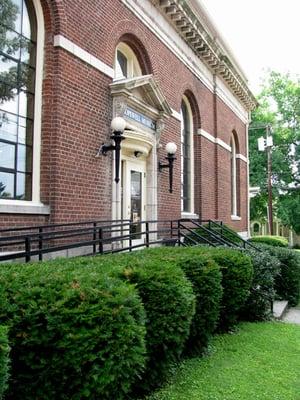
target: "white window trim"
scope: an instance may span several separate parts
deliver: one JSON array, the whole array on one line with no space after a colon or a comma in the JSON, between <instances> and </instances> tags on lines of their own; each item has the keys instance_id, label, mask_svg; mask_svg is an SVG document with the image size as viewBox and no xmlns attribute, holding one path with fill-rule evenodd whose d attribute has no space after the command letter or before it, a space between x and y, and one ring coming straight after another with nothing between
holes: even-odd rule
<instances>
[{"instance_id":1,"label":"white window trim","mask_svg":"<svg viewBox=\"0 0 300 400\"><path fill-rule=\"evenodd\" d=\"M136 56L134 52L126 43L122 42L121 41L116 48L115 53L114 74L114 78L115 82L117 80L129 78L133 78L135 76L141 76L142 72L138 61ZM122 76L121 68L118 62L117 55L117 51L119 51L126 57L127 61L127 72L128 76L126 78L123 74Z\"/></svg>"},{"instance_id":2,"label":"white window trim","mask_svg":"<svg viewBox=\"0 0 300 400\"><path fill-rule=\"evenodd\" d=\"M183 96L182 100L185 104L187 108L189 114L190 126L190 172L191 170L190 177L190 199L189 210L187 211L183 210L183 202L181 197L181 214L184 215L195 215L194 212L194 150L193 135L194 137L193 115L189 100L186 96ZM182 183L183 173L183 156L181 153L181 188L183 183L183 181ZM181 113L181 141L182 139L183 123L182 110Z\"/></svg>"},{"instance_id":3,"label":"white window trim","mask_svg":"<svg viewBox=\"0 0 300 400\"><path fill-rule=\"evenodd\" d=\"M231 155L232 159L231 172L231 184L232 198L231 200L233 204L231 204L231 213L232 211L231 219L234 220L239 220L240 218L237 214L237 172L236 168L237 164L236 161L237 157L236 156L236 144L234 136L232 134L231 143Z\"/></svg>"},{"instance_id":4,"label":"white window trim","mask_svg":"<svg viewBox=\"0 0 300 400\"><path fill-rule=\"evenodd\" d=\"M0 199L0 213L14 213L49 214L49 207L43 205L40 201L40 176L41 144L42 99L43 64L44 52L44 39L45 35L44 26L44 20L43 11L39 0L31 0L35 10L37 25L37 37L36 60L35 104L34 109L34 119L33 142L33 155L32 178L32 200L30 201Z\"/></svg>"}]
</instances>

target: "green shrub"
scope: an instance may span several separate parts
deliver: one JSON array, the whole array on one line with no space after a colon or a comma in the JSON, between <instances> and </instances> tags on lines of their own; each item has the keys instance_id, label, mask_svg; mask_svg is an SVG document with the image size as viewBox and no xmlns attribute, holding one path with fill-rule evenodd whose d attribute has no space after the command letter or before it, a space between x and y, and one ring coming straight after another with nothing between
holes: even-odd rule
<instances>
[{"instance_id":1,"label":"green shrub","mask_svg":"<svg viewBox=\"0 0 300 400\"><path fill-rule=\"evenodd\" d=\"M213 229L217 232L222 233L223 238L229 240L229 241L239 245L243 244L242 243L242 239L235 230L231 228L227 225L223 224L223 227L218 228L214 225L212 225Z\"/></svg>"},{"instance_id":2,"label":"green shrub","mask_svg":"<svg viewBox=\"0 0 300 400\"><path fill-rule=\"evenodd\" d=\"M221 331L226 331L232 329L236 325L239 315L241 309L244 305L250 293L250 288L252 283L253 269L251 258L245 254L238 250L223 248L198 247L198 252L209 252L210 256L214 259L221 268L222 276L223 298L222 296L220 319L218 329Z\"/></svg>"},{"instance_id":3,"label":"green shrub","mask_svg":"<svg viewBox=\"0 0 300 400\"><path fill-rule=\"evenodd\" d=\"M298 243L294 245L293 248L294 249L299 250L300 248L300 244Z\"/></svg>"},{"instance_id":4,"label":"green shrub","mask_svg":"<svg viewBox=\"0 0 300 400\"><path fill-rule=\"evenodd\" d=\"M285 237L277 236L271 236L265 235L267 236L255 236L248 240L251 242L256 243L261 243L277 247L288 247L288 241Z\"/></svg>"},{"instance_id":5,"label":"green shrub","mask_svg":"<svg viewBox=\"0 0 300 400\"><path fill-rule=\"evenodd\" d=\"M277 276L275 280L275 290L278 298L289 301L289 306L296 306L300 299L300 255L295 251L291 249L287 249L283 248L264 245L260 245L261 248L268 252L271 256L275 256L280 262L280 272Z\"/></svg>"},{"instance_id":6,"label":"green shrub","mask_svg":"<svg viewBox=\"0 0 300 400\"><path fill-rule=\"evenodd\" d=\"M252 250L247 250L245 253L251 257L254 271L252 285L250 289L250 294L245 305L242 309L241 314L242 318L251 321L267 320L272 316L271 311L271 304L275 299L275 279L280 270L280 262L276 257L272 256L266 252L260 252Z\"/></svg>"},{"instance_id":7,"label":"green shrub","mask_svg":"<svg viewBox=\"0 0 300 400\"><path fill-rule=\"evenodd\" d=\"M145 317L142 303L133 286L116 278L109 277L98 269L80 267L80 261L61 260L54 263L45 263L39 264L1 267L0 284L5 290L6 298L0 305L0 324L8 324L11 349L11 375L8 398L16 400L49 399L67 400L92 399L124 399L134 383L143 370L145 362Z\"/></svg>"},{"instance_id":8,"label":"green shrub","mask_svg":"<svg viewBox=\"0 0 300 400\"><path fill-rule=\"evenodd\" d=\"M195 310L195 297L190 283L185 277L181 269L177 266L165 260L153 259L144 256L143 253L136 252L136 254L126 257L122 261L127 265L123 272L124 277L135 284L142 299L145 308L146 316L146 335L147 357L146 371L142 376L135 389L139 393L143 393L163 383L169 374L173 366L179 359L183 351L185 343L189 335L190 327Z\"/></svg>"},{"instance_id":9,"label":"green shrub","mask_svg":"<svg viewBox=\"0 0 300 400\"><path fill-rule=\"evenodd\" d=\"M0 326L0 399L2 399L5 391L6 391L7 387L8 374L9 360L9 353L10 349L8 343L8 330L6 326Z\"/></svg>"},{"instance_id":10,"label":"green shrub","mask_svg":"<svg viewBox=\"0 0 300 400\"><path fill-rule=\"evenodd\" d=\"M235 231L228 226L226 225L204 224L203 227L210 230L213 233L217 235L222 235L222 238L227 241L232 242L238 245L242 245L242 240L236 231ZM213 242L215 241L211 234L200 228L194 230L196 233L208 240ZM196 240L197 242L197 240L193 234L188 234L187 238L185 238L185 243L189 245L192 244L196 244L189 238Z\"/></svg>"},{"instance_id":11,"label":"green shrub","mask_svg":"<svg viewBox=\"0 0 300 400\"><path fill-rule=\"evenodd\" d=\"M222 295L222 289L221 282L222 276L219 267L208 254L200 254L196 247L188 248L179 248L177 247L172 249L164 248L151 249L142 253L144 257L157 258L169 262L180 267L192 284L194 293L196 297L196 311L192 321L189 338L186 344L186 353L196 355L202 353L206 347L216 327L220 311L220 303Z\"/></svg>"}]
</instances>

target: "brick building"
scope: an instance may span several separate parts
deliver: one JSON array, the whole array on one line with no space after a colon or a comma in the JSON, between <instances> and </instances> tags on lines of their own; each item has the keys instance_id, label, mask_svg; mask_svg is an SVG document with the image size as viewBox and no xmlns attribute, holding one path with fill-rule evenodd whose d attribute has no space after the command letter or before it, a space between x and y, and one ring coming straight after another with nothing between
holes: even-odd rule
<instances>
[{"instance_id":1,"label":"brick building","mask_svg":"<svg viewBox=\"0 0 300 400\"><path fill-rule=\"evenodd\" d=\"M248 166L247 131L250 110L257 104L249 89L243 72L199 0L85 0L7 0L2 8L0 49L1 53L0 68L1 97L0 104L0 227L81 221L90 219L161 219L191 217L222 220L244 234L248 232ZM110 123L115 116L121 116L127 121L121 146L120 183L115 183L114 152L96 157L102 143L111 143ZM165 144L173 141L177 146L174 174L173 192L169 193L169 176L166 170L159 171L157 162L166 160Z\"/></svg>"}]
</instances>

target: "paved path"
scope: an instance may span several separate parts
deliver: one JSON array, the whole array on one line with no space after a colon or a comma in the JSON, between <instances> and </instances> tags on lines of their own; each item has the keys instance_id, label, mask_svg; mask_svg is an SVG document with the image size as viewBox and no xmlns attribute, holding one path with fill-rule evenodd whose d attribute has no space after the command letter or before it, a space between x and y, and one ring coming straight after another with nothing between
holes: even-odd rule
<instances>
[{"instance_id":1,"label":"paved path","mask_svg":"<svg viewBox=\"0 0 300 400\"><path fill-rule=\"evenodd\" d=\"M296 324L300 324L300 306L298 306L294 308L290 308L284 316L283 319L284 322L294 323Z\"/></svg>"}]
</instances>

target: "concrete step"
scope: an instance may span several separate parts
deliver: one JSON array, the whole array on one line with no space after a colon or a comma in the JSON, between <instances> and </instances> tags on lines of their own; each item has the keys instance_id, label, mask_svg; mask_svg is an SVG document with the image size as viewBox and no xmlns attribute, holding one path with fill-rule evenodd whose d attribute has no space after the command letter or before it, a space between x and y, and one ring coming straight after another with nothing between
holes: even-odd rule
<instances>
[{"instance_id":1,"label":"concrete step","mask_svg":"<svg viewBox=\"0 0 300 400\"><path fill-rule=\"evenodd\" d=\"M300 307L296 307L294 308L290 308L285 314L283 318L284 323L285 322L297 324L300 324Z\"/></svg>"},{"instance_id":2,"label":"concrete step","mask_svg":"<svg viewBox=\"0 0 300 400\"><path fill-rule=\"evenodd\" d=\"M273 306L273 315L275 319L282 319L282 318L288 307L288 301L274 301Z\"/></svg>"}]
</instances>

